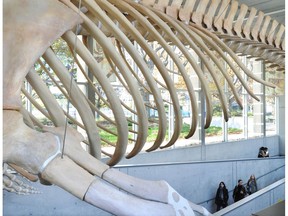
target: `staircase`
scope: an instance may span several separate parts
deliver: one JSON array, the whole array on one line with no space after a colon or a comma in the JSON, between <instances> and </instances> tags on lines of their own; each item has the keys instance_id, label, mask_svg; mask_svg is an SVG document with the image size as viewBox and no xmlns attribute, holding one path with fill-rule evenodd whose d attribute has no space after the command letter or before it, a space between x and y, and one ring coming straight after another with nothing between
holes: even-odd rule
<instances>
[{"instance_id":1,"label":"staircase","mask_svg":"<svg viewBox=\"0 0 288 216\"><path fill-rule=\"evenodd\" d=\"M260 215L259 213L255 213L263 209L264 209L271 206L276 203L283 201L285 197L285 178L282 179L272 184L237 202L232 204L225 208L213 214L215 216L241 216L249 216L251 215L256 216ZM276 212L272 215L279 216L282 214L284 215L285 209L282 208L277 210L281 211L280 212L280 214L276 214ZM261 214L262 215L264 216L265 211L264 210Z\"/></svg>"}]
</instances>

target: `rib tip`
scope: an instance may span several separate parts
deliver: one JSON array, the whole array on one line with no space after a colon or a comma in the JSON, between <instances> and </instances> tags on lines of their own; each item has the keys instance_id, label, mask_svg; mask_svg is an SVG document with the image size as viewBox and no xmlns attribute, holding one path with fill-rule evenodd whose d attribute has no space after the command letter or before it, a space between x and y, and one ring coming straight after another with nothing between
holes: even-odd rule
<instances>
[{"instance_id":1,"label":"rib tip","mask_svg":"<svg viewBox=\"0 0 288 216\"><path fill-rule=\"evenodd\" d=\"M131 152L127 155L125 157L126 159L130 159L136 155L137 154L133 153L133 151Z\"/></svg>"}]
</instances>

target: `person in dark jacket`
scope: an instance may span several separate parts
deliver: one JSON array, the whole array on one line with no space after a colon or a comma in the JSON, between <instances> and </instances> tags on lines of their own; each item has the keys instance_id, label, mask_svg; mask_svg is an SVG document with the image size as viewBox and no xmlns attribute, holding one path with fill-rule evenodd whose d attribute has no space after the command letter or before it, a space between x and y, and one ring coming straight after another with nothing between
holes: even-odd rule
<instances>
[{"instance_id":1,"label":"person in dark jacket","mask_svg":"<svg viewBox=\"0 0 288 216\"><path fill-rule=\"evenodd\" d=\"M220 182L219 185L218 189L217 190L215 199L215 203L217 207L216 211L218 211L222 208L220 207L224 208L227 207L228 203L228 197L229 199L228 191L226 187L224 182Z\"/></svg>"},{"instance_id":2,"label":"person in dark jacket","mask_svg":"<svg viewBox=\"0 0 288 216\"><path fill-rule=\"evenodd\" d=\"M242 199L246 196L247 193L245 187L243 186L243 182L240 178L238 181L238 185L236 185L233 192L233 196L234 202L236 202Z\"/></svg>"},{"instance_id":3,"label":"person in dark jacket","mask_svg":"<svg viewBox=\"0 0 288 216\"><path fill-rule=\"evenodd\" d=\"M269 157L269 152L267 147L260 147L259 149L258 158L262 158Z\"/></svg>"}]
</instances>

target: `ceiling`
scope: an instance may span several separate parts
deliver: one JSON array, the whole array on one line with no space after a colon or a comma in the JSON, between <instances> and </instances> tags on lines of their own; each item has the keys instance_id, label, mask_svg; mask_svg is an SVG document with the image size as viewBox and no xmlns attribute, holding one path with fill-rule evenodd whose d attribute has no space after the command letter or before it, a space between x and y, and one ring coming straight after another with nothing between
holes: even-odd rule
<instances>
[{"instance_id":1,"label":"ceiling","mask_svg":"<svg viewBox=\"0 0 288 216\"><path fill-rule=\"evenodd\" d=\"M271 18L275 19L280 23L284 24L285 26L285 0L238 0L239 3L243 3L250 7L253 7L261 11L270 16L271 16Z\"/></svg>"}]
</instances>

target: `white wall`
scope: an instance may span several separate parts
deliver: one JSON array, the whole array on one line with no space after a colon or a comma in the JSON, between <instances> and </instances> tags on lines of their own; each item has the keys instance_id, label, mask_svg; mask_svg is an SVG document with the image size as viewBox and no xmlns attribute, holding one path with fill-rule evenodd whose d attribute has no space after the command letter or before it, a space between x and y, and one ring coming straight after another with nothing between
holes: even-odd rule
<instances>
[{"instance_id":1,"label":"white wall","mask_svg":"<svg viewBox=\"0 0 288 216\"><path fill-rule=\"evenodd\" d=\"M270 156L279 156L279 136L270 136L272 137L258 138L229 142L218 143L216 144L199 145L190 147L176 148L165 149L147 153L141 153L132 158L128 160L124 158L119 164L121 165L128 164L148 164L155 163L178 162L183 162L209 160L222 160L231 159L252 158L256 158L260 147L265 146L269 148Z\"/></svg>"},{"instance_id":2,"label":"white wall","mask_svg":"<svg viewBox=\"0 0 288 216\"><path fill-rule=\"evenodd\" d=\"M213 212L215 208L214 203L214 199L218 186L221 181L225 182L227 188L230 192L229 204L233 203L232 196L232 191L237 183L238 179L242 179L245 184L247 182L251 174L254 174L257 178L261 176L258 180L258 185L259 189L263 188L270 184L271 184L285 176L284 168L285 158L266 159L262 158L260 159L250 159L222 161L216 161L202 162L155 164L156 165L123 166L119 167L119 170L130 175L144 179L155 180L159 180L164 179L184 197L195 203L202 205Z\"/></svg>"},{"instance_id":3,"label":"white wall","mask_svg":"<svg viewBox=\"0 0 288 216\"><path fill-rule=\"evenodd\" d=\"M279 121L277 125L278 125L277 131L279 135L279 144L280 150L279 148L280 154L281 155L285 155L285 130L288 130L285 127L286 124L285 123L286 118L285 117L285 96L279 96L277 101L278 103L278 111L276 119Z\"/></svg>"},{"instance_id":4,"label":"white wall","mask_svg":"<svg viewBox=\"0 0 288 216\"><path fill-rule=\"evenodd\" d=\"M212 212L215 210L214 199L219 182L224 181L231 192L240 177L245 183L251 174L255 174L258 181L259 190L260 189L284 177L285 173L284 170L285 158L266 158L256 159L219 161L180 163L174 163L156 164L132 166L127 165L116 167L121 171L130 175L144 179L153 180L165 180L173 187L184 197L195 203L200 204ZM103 216L108 216L109 214L91 206L74 197L61 189L54 186L44 186L35 184L43 193L34 195L22 196L4 192L3 203L3 212L5 216L20 216L25 215L38 216L42 215L48 216L52 215L75 216L88 216L92 215ZM229 205L232 203L232 196L230 191ZM258 178L263 175L265 177Z\"/></svg>"}]
</instances>

